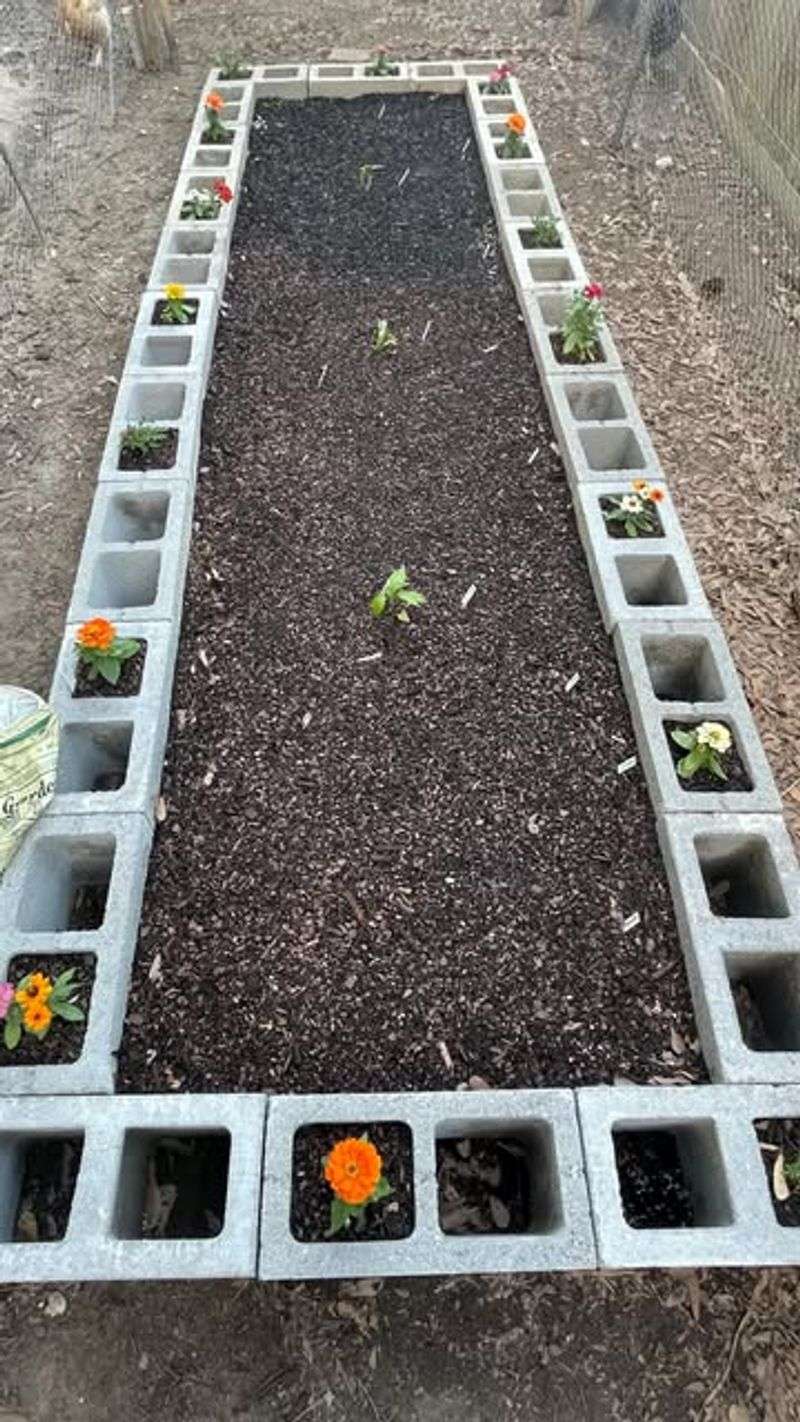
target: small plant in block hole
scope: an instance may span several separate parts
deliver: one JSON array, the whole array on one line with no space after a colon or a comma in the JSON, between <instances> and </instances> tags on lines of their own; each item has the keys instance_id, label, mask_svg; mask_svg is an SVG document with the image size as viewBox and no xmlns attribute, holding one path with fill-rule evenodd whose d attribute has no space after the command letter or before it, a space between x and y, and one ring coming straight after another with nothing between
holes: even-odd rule
<instances>
[{"instance_id":1,"label":"small plant in block hole","mask_svg":"<svg viewBox=\"0 0 800 1422\"><path fill-rule=\"evenodd\" d=\"M691 781L702 771L722 782L729 778L724 763L732 747L732 736L727 726L717 722L705 721L690 729L680 728L670 730L670 739L678 748L687 753L680 757L675 768L682 779Z\"/></svg>"},{"instance_id":2,"label":"small plant in block hole","mask_svg":"<svg viewBox=\"0 0 800 1422\"><path fill-rule=\"evenodd\" d=\"M534 218L530 226L520 230L520 239L525 249L556 249L562 247L562 242L556 221L550 215L544 215Z\"/></svg>"},{"instance_id":3,"label":"small plant in block hole","mask_svg":"<svg viewBox=\"0 0 800 1422\"><path fill-rule=\"evenodd\" d=\"M199 304L197 299L187 299L185 284L171 281L163 286L163 298L155 304L152 324L169 325L190 325L196 323Z\"/></svg>"},{"instance_id":4,"label":"small plant in block hole","mask_svg":"<svg viewBox=\"0 0 800 1422\"><path fill-rule=\"evenodd\" d=\"M38 968L26 973L17 980L0 983L0 1018L3 1022L3 1045L8 1052L15 1052L24 1036L33 1038L39 1044L44 1043L55 1023L78 1024L84 1022L85 1014L78 1001L75 979L76 967L68 967L54 977Z\"/></svg>"},{"instance_id":5,"label":"small plant in block hole","mask_svg":"<svg viewBox=\"0 0 800 1422\"><path fill-rule=\"evenodd\" d=\"M445 1234L486 1234L501 1233L520 1234L528 1231L531 1224L531 1179L528 1150L522 1141L513 1137L464 1137L437 1140L436 1151L440 1225Z\"/></svg>"},{"instance_id":6,"label":"small plant in block hole","mask_svg":"<svg viewBox=\"0 0 800 1422\"><path fill-rule=\"evenodd\" d=\"M90 682L99 679L113 686L119 683L124 664L138 655L142 647L137 639L118 636L116 625L101 616L86 621L77 629L75 640L79 667Z\"/></svg>"},{"instance_id":7,"label":"small plant in block hole","mask_svg":"<svg viewBox=\"0 0 800 1422\"><path fill-rule=\"evenodd\" d=\"M800 1121L792 1119L774 1119L756 1121L754 1125L760 1148L766 1176L776 1218L780 1225L788 1227L800 1227Z\"/></svg>"},{"instance_id":8,"label":"small plant in block hole","mask_svg":"<svg viewBox=\"0 0 800 1422\"><path fill-rule=\"evenodd\" d=\"M180 215L181 220L212 221L218 218L223 208L233 200L234 193L227 183L219 178L214 180L210 189L194 188L188 190L181 204Z\"/></svg>"},{"instance_id":9,"label":"small plant in block hole","mask_svg":"<svg viewBox=\"0 0 800 1422\"><path fill-rule=\"evenodd\" d=\"M378 77L397 76L400 72L399 65L390 61L387 46L378 46L375 52L375 59L372 64L368 65L365 70L366 75L370 77Z\"/></svg>"},{"instance_id":10,"label":"small plant in block hole","mask_svg":"<svg viewBox=\"0 0 800 1422\"><path fill-rule=\"evenodd\" d=\"M378 620L384 619L405 624L410 622L410 609L424 605L426 601L425 595L409 587L409 579L406 567L403 565L392 571L380 589L372 595L369 605L372 616Z\"/></svg>"},{"instance_id":11,"label":"small plant in block hole","mask_svg":"<svg viewBox=\"0 0 800 1422\"><path fill-rule=\"evenodd\" d=\"M527 125L524 115L515 112L507 116L504 122L507 132L503 142L497 149L498 154L501 159L515 159L526 158L530 156L530 150L524 138Z\"/></svg>"},{"instance_id":12,"label":"small plant in block hole","mask_svg":"<svg viewBox=\"0 0 800 1422\"><path fill-rule=\"evenodd\" d=\"M635 538L664 536L658 512L658 505L664 501L664 490L643 479L634 479L632 483L631 492L625 495L604 497L600 503L608 533L612 537Z\"/></svg>"},{"instance_id":13,"label":"small plant in block hole","mask_svg":"<svg viewBox=\"0 0 800 1422\"><path fill-rule=\"evenodd\" d=\"M604 311L601 303L604 291L600 283L589 283L583 290L574 294L570 302L560 331L553 341L557 358L564 363L596 363L602 359L599 333L604 320Z\"/></svg>"},{"instance_id":14,"label":"small plant in block hole","mask_svg":"<svg viewBox=\"0 0 800 1422\"><path fill-rule=\"evenodd\" d=\"M205 124L202 134L202 144L227 145L232 144L233 136L232 130L223 123L220 116L225 104L224 98L217 91L211 91L204 100Z\"/></svg>"},{"instance_id":15,"label":"small plant in block hole","mask_svg":"<svg viewBox=\"0 0 800 1422\"><path fill-rule=\"evenodd\" d=\"M83 1139L81 1135L56 1137L31 1135L23 1144L20 1185L10 1238L16 1243L29 1244L50 1243L63 1239L66 1235L83 1152Z\"/></svg>"},{"instance_id":16,"label":"small plant in block hole","mask_svg":"<svg viewBox=\"0 0 800 1422\"><path fill-rule=\"evenodd\" d=\"M413 1230L413 1168L410 1130L400 1122L354 1126L312 1125L299 1128L294 1137L291 1228L296 1239L311 1242L367 1241L405 1238Z\"/></svg>"},{"instance_id":17,"label":"small plant in block hole","mask_svg":"<svg viewBox=\"0 0 800 1422\"><path fill-rule=\"evenodd\" d=\"M503 60L490 74L488 80L479 83L479 92L486 95L503 95L511 92L510 79L513 73L513 67Z\"/></svg>"},{"instance_id":18,"label":"small plant in block hole","mask_svg":"<svg viewBox=\"0 0 800 1422\"><path fill-rule=\"evenodd\" d=\"M120 443L119 468L128 470L168 469L174 465L177 453L178 433L176 429L139 422L127 426L122 433Z\"/></svg>"},{"instance_id":19,"label":"small plant in block hole","mask_svg":"<svg viewBox=\"0 0 800 1422\"><path fill-rule=\"evenodd\" d=\"M217 56L216 63L219 80L225 82L250 79L252 70L247 65L240 54L233 51L223 51Z\"/></svg>"}]
</instances>

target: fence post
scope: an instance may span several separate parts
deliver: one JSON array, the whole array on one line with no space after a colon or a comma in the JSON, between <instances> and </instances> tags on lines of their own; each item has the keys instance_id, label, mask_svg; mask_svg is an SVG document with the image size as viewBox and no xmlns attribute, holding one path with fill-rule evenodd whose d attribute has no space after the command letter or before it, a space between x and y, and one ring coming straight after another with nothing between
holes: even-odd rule
<instances>
[{"instance_id":1,"label":"fence post","mask_svg":"<svg viewBox=\"0 0 800 1422\"><path fill-rule=\"evenodd\" d=\"M124 12L129 23L134 60L137 68L158 72L168 67L177 70L178 58L174 27L169 0L133 0Z\"/></svg>"}]
</instances>

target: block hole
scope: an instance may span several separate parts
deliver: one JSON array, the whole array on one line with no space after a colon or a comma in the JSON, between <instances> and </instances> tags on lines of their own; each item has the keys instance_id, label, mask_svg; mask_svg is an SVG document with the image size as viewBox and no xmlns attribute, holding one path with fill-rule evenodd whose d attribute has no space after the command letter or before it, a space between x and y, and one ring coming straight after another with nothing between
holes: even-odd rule
<instances>
[{"instance_id":1,"label":"block hole","mask_svg":"<svg viewBox=\"0 0 800 1422\"><path fill-rule=\"evenodd\" d=\"M800 1052L800 953L781 955L764 954L754 955L727 954L725 964L742 1039L747 1049L757 1052Z\"/></svg>"},{"instance_id":2,"label":"block hole","mask_svg":"<svg viewBox=\"0 0 800 1422\"><path fill-rule=\"evenodd\" d=\"M775 1218L780 1226L791 1228L800 1226L800 1119L776 1117L752 1121L760 1151L765 1174L765 1183L771 1200Z\"/></svg>"},{"instance_id":3,"label":"block hole","mask_svg":"<svg viewBox=\"0 0 800 1422\"><path fill-rule=\"evenodd\" d=\"M490 73L494 72L498 66L498 61L493 60L489 61L466 61L463 65L465 75L488 79Z\"/></svg>"},{"instance_id":4,"label":"block hole","mask_svg":"<svg viewBox=\"0 0 800 1422\"><path fill-rule=\"evenodd\" d=\"M232 151L232 144L225 144L221 142L213 145L199 145L193 152L191 166L198 169L207 168L212 168L216 169L225 167L229 165Z\"/></svg>"},{"instance_id":5,"label":"block hole","mask_svg":"<svg viewBox=\"0 0 800 1422\"><path fill-rule=\"evenodd\" d=\"M638 439L630 427L615 427L603 429L588 428L578 430L578 436L590 469L596 471L607 471L628 470L642 473L645 468L645 457Z\"/></svg>"},{"instance_id":6,"label":"block hole","mask_svg":"<svg viewBox=\"0 0 800 1422\"><path fill-rule=\"evenodd\" d=\"M355 1245L376 1241L399 1241L411 1236L415 1225L413 1145L411 1130L405 1122L375 1120L364 1123L308 1123L295 1130L292 1145L292 1176L289 1226L294 1239L308 1244ZM324 1162L346 1139L365 1137L379 1154L381 1175L391 1192L370 1201L364 1209L344 1220L335 1221L332 1215L333 1192L324 1175ZM331 1233L334 1222L339 1226Z\"/></svg>"},{"instance_id":7,"label":"block hole","mask_svg":"<svg viewBox=\"0 0 800 1422\"><path fill-rule=\"evenodd\" d=\"M720 1147L714 1122L707 1120L649 1125L617 1124L613 1130L613 1141L623 1215L628 1225L635 1229L709 1228L732 1224L733 1216Z\"/></svg>"},{"instance_id":8,"label":"block hole","mask_svg":"<svg viewBox=\"0 0 800 1422\"><path fill-rule=\"evenodd\" d=\"M26 1135L20 1132L0 1132L0 1243L44 1244L62 1240L67 1232L83 1151L83 1133L64 1135L41 1133Z\"/></svg>"},{"instance_id":9,"label":"block hole","mask_svg":"<svg viewBox=\"0 0 800 1422\"><path fill-rule=\"evenodd\" d=\"M613 382L601 380L588 380L584 382L574 381L566 384L564 389L572 416L577 422L599 422L625 419L626 415L625 405L617 387Z\"/></svg>"},{"instance_id":10,"label":"block hole","mask_svg":"<svg viewBox=\"0 0 800 1422\"><path fill-rule=\"evenodd\" d=\"M184 383L166 380L162 381L156 379L145 383L135 383L128 391L125 412L125 424L147 423L160 422L165 423L180 419L183 413L186 399L187 388Z\"/></svg>"},{"instance_id":11,"label":"block hole","mask_svg":"<svg viewBox=\"0 0 800 1422\"><path fill-rule=\"evenodd\" d=\"M318 73L320 77L331 78L350 78L355 76L355 70L353 66L337 65L323 65L319 66Z\"/></svg>"},{"instance_id":12,"label":"block hole","mask_svg":"<svg viewBox=\"0 0 800 1422\"><path fill-rule=\"evenodd\" d=\"M447 64L425 63L424 62L416 64L416 72L421 77L425 76L430 77L453 77L454 73L453 65Z\"/></svg>"},{"instance_id":13,"label":"block hole","mask_svg":"<svg viewBox=\"0 0 800 1422\"><path fill-rule=\"evenodd\" d=\"M287 79L294 78L299 75L299 70L298 66L266 66L263 71L263 80Z\"/></svg>"},{"instance_id":14,"label":"block hole","mask_svg":"<svg viewBox=\"0 0 800 1422\"><path fill-rule=\"evenodd\" d=\"M187 366L191 358L193 338L190 334L176 334L166 335L146 335L142 341L139 356L139 363L144 367L172 367Z\"/></svg>"},{"instance_id":15,"label":"block hole","mask_svg":"<svg viewBox=\"0 0 800 1422\"><path fill-rule=\"evenodd\" d=\"M670 555L644 554L617 556L616 563L626 601L630 606L684 606L689 601L675 559Z\"/></svg>"},{"instance_id":16,"label":"block hole","mask_svg":"<svg viewBox=\"0 0 800 1422\"><path fill-rule=\"evenodd\" d=\"M437 1128L436 1142L439 1224L446 1235L508 1234L513 1235L552 1234L564 1225L552 1127L546 1122L493 1122L448 1120Z\"/></svg>"},{"instance_id":17,"label":"block hole","mask_svg":"<svg viewBox=\"0 0 800 1422\"><path fill-rule=\"evenodd\" d=\"M577 274L570 258L564 255L558 255L546 256L542 255L534 257L527 257L525 263L533 281L542 284L565 282L571 282L577 280Z\"/></svg>"},{"instance_id":18,"label":"block hole","mask_svg":"<svg viewBox=\"0 0 800 1422\"><path fill-rule=\"evenodd\" d=\"M125 542L134 543L152 541L162 538L165 532L171 496L168 492L148 491L144 492L114 494L108 501L102 532L103 541L116 543Z\"/></svg>"},{"instance_id":19,"label":"block hole","mask_svg":"<svg viewBox=\"0 0 800 1422\"><path fill-rule=\"evenodd\" d=\"M112 722L100 721L95 723L77 722L62 724L60 736L56 782L56 794L85 793L110 793L123 788L127 775L133 730L133 723L129 721Z\"/></svg>"},{"instance_id":20,"label":"block hole","mask_svg":"<svg viewBox=\"0 0 800 1422\"><path fill-rule=\"evenodd\" d=\"M159 265L159 285L175 282L188 286L202 286L208 282L211 268L210 260L199 256L188 256L167 258Z\"/></svg>"},{"instance_id":21,"label":"block hole","mask_svg":"<svg viewBox=\"0 0 800 1422\"><path fill-rule=\"evenodd\" d=\"M764 837L754 834L698 835L694 843L712 914L722 917L774 919L788 917L789 909L769 842Z\"/></svg>"},{"instance_id":22,"label":"block hole","mask_svg":"<svg viewBox=\"0 0 800 1422\"><path fill-rule=\"evenodd\" d=\"M512 98L504 96L483 97L481 101L483 110L487 115L498 114L506 115L515 112L515 105Z\"/></svg>"},{"instance_id":23,"label":"block hole","mask_svg":"<svg viewBox=\"0 0 800 1422\"><path fill-rule=\"evenodd\" d=\"M123 608L151 606L157 598L162 553L153 550L143 551L117 551L101 554L95 559L87 598L90 606L97 608Z\"/></svg>"},{"instance_id":24,"label":"block hole","mask_svg":"<svg viewBox=\"0 0 800 1422\"><path fill-rule=\"evenodd\" d=\"M193 256L205 254L209 255L213 253L217 240L217 232L205 230L201 227L191 227L187 228L173 228L167 243L166 250L170 255Z\"/></svg>"},{"instance_id":25,"label":"block hole","mask_svg":"<svg viewBox=\"0 0 800 1422\"><path fill-rule=\"evenodd\" d=\"M724 700L723 683L710 642L703 636L675 634L663 635L647 635L642 638L642 650L654 694L660 700L671 702L715 702Z\"/></svg>"},{"instance_id":26,"label":"block hole","mask_svg":"<svg viewBox=\"0 0 800 1422\"><path fill-rule=\"evenodd\" d=\"M117 842L112 835L88 834L84 835L43 836L34 844L24 879L17 917L17 927L24 932L96 931L103 925Z\"/></svg>"},{"instance_id":27,"label":"block hole","mask_svg":"<svg viewBox=\"0 0 800 1422\"><path fill-rule=\"evenodd\" d=\"M125 1132L112 1224L115 1237L122 1239L208 1239L219 1235L224 1227L230 1162L230 1133L224 1130L200 1132L177 1129L173 1132L133 1129Z\"/></svg>"},{"instance_id":28,"label":"block hole","mask_svg":"<svg viewBox=\"0 0 800 1422\"><path fill-rule=\"evenodd\" d=\"M508 193L536 193L544 191L544 183L542 175L537 169L519 167L511 161L500 171L500 178L503 189Z\"/></svg>"}]
</instances>

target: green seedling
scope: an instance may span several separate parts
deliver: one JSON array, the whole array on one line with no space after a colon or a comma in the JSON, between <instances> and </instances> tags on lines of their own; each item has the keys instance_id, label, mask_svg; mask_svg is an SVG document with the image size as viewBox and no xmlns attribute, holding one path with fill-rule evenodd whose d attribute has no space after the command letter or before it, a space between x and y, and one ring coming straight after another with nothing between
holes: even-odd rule
<instances>
[{"instance_id":1,"label":"green seedling","mask_svg":"<svg viewBox=\"0 0 800 1422\"><path fill-rule=\"evenodd\" d=\"M392 331L386 319L382 319L377 322L372 334L371 346L373 353L384 354L392 353L397 349L398 339Z\"/></svg>"},{"instance_id":2,"label":"green seedling","mask_svg":"<svg viewBox=\"0 0 800 1422\"><path fill-rule=\"evenodd\" d=\"M145 456L162 447L168 438L169 431L161 427L141 423L128 426L123 432L121 438L121 450L128 454Z\"/></svg>"},{"instance_id":3,"label":"green seedling","mask_svg":"<svg viewBox=\"0 0 800 1422\"><path fill-rule=\"evenodd\" d=\"M369 605L373 618L380 619L387 617L405 624L410 622L409 608L422 606L427 602L426 596L410 587L406 568L404 565L392 571L381 588L370 599Z\"/></svg>"},{"instance_id":4,"label":"green seedling","mask_svg":"<svg viewBox=\"0 0 800 1422\"><path fill-rule=\"evenodd\" d=\"M357 174L357 179L358 185L362 190L369 191L373 185L374 177L377 172L382 171L384 165L380 165L371 163L364 163L359 168Z\"/></svg>"},{"instance_id":5,"label":"green seedling","mask_svg":"<svg viewBox=\"0 0 800 1422\"><path fill-rule=\"evenodd\" d=\"M530 239L529 245L539 248L558 248L562 245L557 225L553 218L549 216L540 216L535 218L528 232Z\"/></svg>"}]
</instances>

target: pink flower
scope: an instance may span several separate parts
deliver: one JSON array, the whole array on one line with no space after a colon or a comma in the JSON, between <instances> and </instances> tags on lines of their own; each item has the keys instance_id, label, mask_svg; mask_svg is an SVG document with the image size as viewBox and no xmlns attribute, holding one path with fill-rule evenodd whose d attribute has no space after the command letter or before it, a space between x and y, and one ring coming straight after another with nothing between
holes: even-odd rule
<instances>
[{"instance_id":1,"label":"pink flower","mask_svg":"<svg viewBox=\"0 0 800 1422\"><path fill-rule=\"evenodd\" d=\"M511 75L512 69L508 63L502 62L495 70L490 73L489 82L495 84L503 81Z\"/></svg>"},{"instance_id":2,"label":"pink flower","mask_svg":"<svg viewBox=\"0 0 800 1422\"><path fill-rule=\"evenodd\" d=\"M0 982L0 1020L4 1020L7 1014L9 1008L14 1000L15 993L15 989L13 984L9 982Z\"/></svg>"},{"instance_id":3,"label":"pink flower","mask_svg":"<svg viewBox=\"0 0 800 1422\"><path fill-rule=\"evenodd\" d=\"M584 289L583 295L589 301L602 299L603 293L603 288L600 283L592 282L587 285Z\"/></svg>"}]
</instances>

